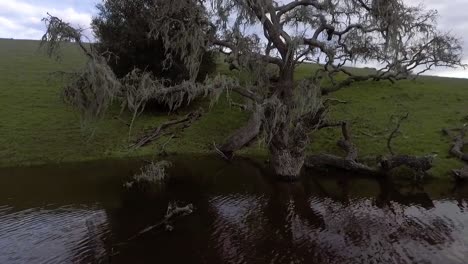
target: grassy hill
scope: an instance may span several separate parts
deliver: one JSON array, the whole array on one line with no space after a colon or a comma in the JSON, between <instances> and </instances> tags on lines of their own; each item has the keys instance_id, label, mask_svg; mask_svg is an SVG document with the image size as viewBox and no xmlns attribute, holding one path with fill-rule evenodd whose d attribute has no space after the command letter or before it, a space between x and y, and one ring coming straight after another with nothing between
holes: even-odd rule
<instances>
[{"instance_id":1,"label":"grassy hill","mask_svg":"<svg viewBox=\"0 0 468 264\"><path fill-rule=\"evenodd\" d=\"M0 148L0 167L124 157L154 154L155 150L165 139L137 151L128 150L129 141L145 129L155 126L171 117L163 113L148 113L138 119L130 136L127 125L115 118L119 113L117 107L103 119L88 127L81 126L79 115L63 103L60 97L62 83L50 73L61 71L71 71L82 66L85 60L77 48L70 45L66 47L62 61L58 62L49 59L38 50L38 41L0 40ZM355 140L360 149L360 156L364 158L386 153L386 137L394 125L389 121L392 115L404 112L410 112L409 120L403 124L401 129L403 134L394 141L394 149L399 153L417 154L438 153L436 166L433 170L434 176L445 176L450 169L462 166L457 160L447 157L450 141L439 132L443 127L458 127L464 122L468 122L468 80L430 77L423 77L415 81L403 81L393 85L386 82L372 82L360 83L333 94L333 97L348 101L348 104L335 106L331 114L333 118L350 120L353 124L352 128ZM222 100L198 122L186 130L176 139L170 141L166 148L169 153L211 153L213 142L220 142L247 118L246 114L237 109L228 107L226 102ZM339 136L339 131L332 129L326 129L316 134L309 151L324 151L340 153L335 143ZM313 65L303 65L298 70L298 78L306 76L313 70ZM256 145L242 153L257 154L264 153L261 146ZM207 103L200 101L190 107L194 108ZM123 114L122 119L129 119L129 115ZM185 108L180 114L190 110ZM220 71L226 70L220 65Z\"/></svg>"}]
</instances>

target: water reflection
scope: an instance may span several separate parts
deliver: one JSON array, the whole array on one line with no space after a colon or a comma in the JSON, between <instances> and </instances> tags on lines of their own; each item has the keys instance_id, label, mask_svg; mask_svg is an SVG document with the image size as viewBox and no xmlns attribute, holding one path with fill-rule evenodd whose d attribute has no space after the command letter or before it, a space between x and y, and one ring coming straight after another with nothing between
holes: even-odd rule
<instances>
[{"instance_id":1,"label":"water reflection","mask_svg":"<svg viewBox=\"0 0 468 264\"><path fill-rule=\"evenodd\" d=\"M240 160L228 164L216 158L198 157L176 159L170 178L164 189L126 190L121 186L125 179L137 171L142 162L132 161L105 162L25 169L5 169L0 171L0 263L266 263L465 263L468 258L468 186L455 187L450 181L430 181L422 185L414 185L404 182L358 178L331 172L324 174L310 172L298 182L292 183L277 182L260 163L247 160ZM157 230L132 239L139 231L159 221L164 215L169 201L195 204L196 210L194 214L178 220L172 232Z\"/></svg>"}]
</instances>

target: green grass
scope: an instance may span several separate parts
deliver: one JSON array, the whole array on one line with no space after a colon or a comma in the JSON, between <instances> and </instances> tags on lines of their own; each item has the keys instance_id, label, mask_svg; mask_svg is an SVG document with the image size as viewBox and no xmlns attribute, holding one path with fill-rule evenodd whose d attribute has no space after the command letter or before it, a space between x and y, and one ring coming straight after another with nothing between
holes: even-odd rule
<instances>
[{"instance_id":1,"label":"green grass","mask_svg":"<svg viewBox=\"0 0 468 264\"><path fill-rule=\"evenodd\" d=\"M135 151L128 150L128 127L122 122L114 118L119 114L118 108L112 111L102 120L94 124L87 129L82 127L79 115L72 109L63 103L60 97L61 85L50 73L60 71L72 71L81 67L85 61L79 50L73 46L66 46L63 54L63 58L59 63L46 57L43 53L38 51L38 41L0 40L0 115L1 119L0 128L0 167L100 159L132 156L149 155L155 152L154 146ZM220 142L236 127L241 125L244 114L236 109L227 108L225 100L218 104L196 124L186 131L180 140L173 140L168 146L170 151L181 149L186 152L208 151L213 141ZM144 129L157 126L160 122L169 118L165 113L153 114L140 116L136 121L131 138L141 133ZM123 115L124 119L129 120L130 116ZM226 116L227 118L217 118L217 116ZM198 107L196 103L192 108Z\"/></svg>"},{"instance_id":2,"label":"green grass","mask_svg":"<svg viewBox=\"0 0 468 264\"><path fill-rule=\"evenodd\" d=\"M118 109L113 110L102 120L93 125L94 132L81 127L78 114L63 103L60 98L61 83L51 78L50 73L57 71L71 71L82 66L85 61L77 48L67 45L62 62L57 63L38 51L38 41L0 40L0 129L0 167L101 159L151 155L165 139L137 151L129 150L128 126L113 117L118 115ZM387 153L385 144L388 133L394 126L390 121L391 115L406 112L410 113L409 120L402 125L402 134L394 142L394 149L399 153L420 154L434 153L438 155L436 166L433 170L434 176L445 176L450 169L462 166L458 161L447 156L450 140L440 133L441 128L460 126L468 114L468 80L430 77L424 77L416 81L405 81L392 85L386 82L371 82L361 83L334 93L333 97L348 101L348 104L336 106L330 116L335 119L345 119L352 122L353 135L363 158ZM213 142L220 142L247 119L246 114L235 108L228 107L225 99L221 101L192 126L170 141L166 148L169 153L211 153ZM309 151L326 151L341 153L335 143L339 136L339 131L335 129L326 129L315 134ZM133 138L147 128L156 126L161 122L171 117L163 113L150 113L138 118L130 138ZM305 77L313 71L313 65L304 65L298 68L297 78ZM264 153L261 147L256 145L249 149L242 151L243 155ZM190 107L195 109L201 105L206 106L206 102L200 101ZM179 112L183 114L191 109L185 109ZM124 119L129 119L129 115L124 115Z\"/></svg>"},{"instance_id":3,"label":"green grass","mask_svg":"<svg viewBox=\"0 0 468 264\"><path fill-rule=\"evenodd\" d=\"M336 106L332 114L335 118L348 120L352 122L352 128L355 140L359 148L362 157L378 155L380 153L387 153L386 140L390 132L396 127L391 120L392 115L400 115L409 112L409 119L402 123L401 130L402 134L394 140L394 150L399 153L420 155L431 154L437 154L436 165L432 172L438 176L446 175L451 169L461 166L460 162L448 156L451 140L441 134L441 129L458 127L467 122L468 110L468 80L430 77L422 77L415 81L402 81L393 85L387 82L368 82L354 85L353 87L341 90L333 95L343 100L347 100L349 104ZM335 146L331 143L335 141L338 132L327 129L318 133L317 138L321 139L312 144L312 150L321 149L331 151L336 151Z\"/></svg>"}]
</instances>

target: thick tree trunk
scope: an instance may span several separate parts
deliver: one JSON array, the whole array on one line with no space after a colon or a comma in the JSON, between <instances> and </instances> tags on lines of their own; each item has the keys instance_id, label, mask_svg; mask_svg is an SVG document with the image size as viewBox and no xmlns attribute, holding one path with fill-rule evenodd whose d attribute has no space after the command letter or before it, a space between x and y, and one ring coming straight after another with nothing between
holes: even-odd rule
<instances>
[{"instance_id":1,"label":"thick tree trunk","mask_svg":"<svg viewBox=\"0 0 468 264\"><path fill-rule=\"evenodd\" d=\"M277 121L275 129L276 129L276 133L273 137L269 145L270 155L270 163L276 174L279 177L286 180L294 180L298 178L304 164L305 156L305 148L308 141L308 137L304 130L299 127L291 127L290 112L294 106L293 98L294 88L294 81L293 79L294 71L292 67L288 67L289 63L286 63L284 68L280 71L280 80L274 88L274 92L285 108L284 111L284 120ZM268 117L266 118L274 119L278 117ZM276 113L265 113L273 115ZM294 126L297 124L291 124Z\"/></svg>"},{"instance_id":2,"label":"thick tree trunk","mask_svg":"<svg viewBox=\"0 0 468 264\"><path fill-rule=\"evenodd\" d=\"M307 134L307 130L300 124L294 127L290 127L289 123L279 125L279 129L273 137L269 145L271 160L270 159L271 165L277 175L281 178L288 180L293 180L298 178L304 165L305 161L306 153L305 154L306 147L309 143L309 138Z\"/></svg>"},{"instance_id":3,"label":"thick tree trunk","mask_svg":"<svg viewBox=\"0 0 468 264\"><path fill-rule=\"evenodd\" d=\"M270 149L271 158L270 162L272 167L277 175L283 179L290 180L294 180L299 176L303 166L304 165L305 155L304 151L299 152L286 148L278 148L274 146L271 146Z\"/></svg>"},{"instance_id":4,"label":"thick tree trunk","mask_svg":"<svg viewBox=\"0 0 468 264\"><path fill-rule=\"evenodd\" d=\"M271 87L271 93L280 100L277 105L257 106L257 108L246 125L235 132L222 146L217 149L224 158L228 160L232 158L234 152L244 147L257 138L260 132L262 124L266 122L273 125L272 129L275 134L271 135L271 140L268 144L270 155L270 164L274 171L280 178L288 180L293 180L298 178L304 164L305 156L305 149L308 142L307 129L299 124L292 124L291 115L290 111L295 107L293 95L294 89L293 73L294 73L292 65L285 64L285 68L281 70L279 81ZM277 111L282 111L279 115ZM310 122L315 120L313 117Z\"/></svg>"}]
</instances>

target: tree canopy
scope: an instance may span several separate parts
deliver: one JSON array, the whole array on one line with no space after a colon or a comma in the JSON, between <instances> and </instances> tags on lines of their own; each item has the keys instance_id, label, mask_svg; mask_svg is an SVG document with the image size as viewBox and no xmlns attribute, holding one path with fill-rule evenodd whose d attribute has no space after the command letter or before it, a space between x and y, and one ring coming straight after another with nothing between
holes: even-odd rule
<instances>
[{"instance_id":1,"label":"tree canopy","mask_svg":"<svg viewBox=\"0 0 468 264\"><path fill-rule=\"evenodd\" d=\"M113 70L117 77L121 78L130 72L135 68L151 72L155 77L168 79L172 82L179 82L183 80L188 79L189 75L187 68L177 54L168 54L164 47L164 44L161 38L153 38L149 36L150 30L149 19L150 18L153 0L135 0L131 1L107 0L102 3L97 5L99 12L97 16L93 18L92 25L95 36L97 41L96 45L97 49L100 53L109 52L114 56L108 63ZM207 47L201 56L201 62L197 80L202 81L206 78L207 74L214 72L216 65L216 61L215 54ZM190 10L184 9L170 15L181 22ZM172 55L173 59L170 64L165 62L168 55Z\"/></svg>"},{"instance_id":2,"label":"tree canopy","mask_svg":"<svg viewBox=\"0 0 468 264\"><path fill-rule=\"evenodd\" d=\"M169 1L155 0L148 9L149 15L145 16L151 37L161 40L167 53L166 62L181 60L188 70L190 79L179 84L168 84L144 73L129 75L121 81L119 85L130 86L146 95L159 95L161 99L178 107L185 94L191 98L198 94L209 94L216 99L225 90L234 91L246 98L248 108L252 113L251 119L216 149L227 159L231 158L234 152L262 137L271 154L271 165L279 176L296 178L305 163L305 150L310 141L310 133L327 126L327 113L330 102L321 98L321 94L342 88L355 82L371 80L388 80L392 82L420 74L436 66L456 67L463 66L461 62L462 49L459 40L451 34L437 30L437 12L432 10L426 11L422 6L410 6L401 0L228 0ZM242 71L247 76L242 81L226 76L210 78L200 85L194 82L198 73L203 52L211 47L226 55L233 67ZM54 40L70 38L75 41L77 32L61 24L48 23L49 29L44 38L53 48ZM345 162L327 156L326 160L331 163L361 169L356 163L357 154L347 135L347 126L343 125L343 147L352 153ZM304 61L318 63L321 69L310 73L310 77L300 81L294 80L295 68ZM408 164L412 166L427 169L427 160L397 157L386 161L386 168L393 167L387 164ZM346 66L354 62L369 63L380 66L374 71L358 74L349 70ZM103 90L102 85L91 84L94 90ZM78 83L71 90L75 91L84 85ZM91 58L102 58L98 53ZM94 65L100 61L93 59ZM176 14L185 14L182 18Z\"/></svg>"}]
</instances>

